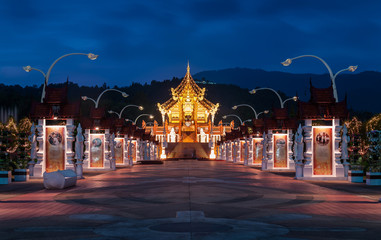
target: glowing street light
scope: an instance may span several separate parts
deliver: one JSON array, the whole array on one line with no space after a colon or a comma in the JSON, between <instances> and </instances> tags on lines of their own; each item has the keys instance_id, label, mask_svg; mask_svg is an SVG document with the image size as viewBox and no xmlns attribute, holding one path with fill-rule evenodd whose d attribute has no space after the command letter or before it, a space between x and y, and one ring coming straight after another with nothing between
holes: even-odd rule
<instances>
[{"instance_id":1,"label":"glowing street light","mask_svg":"<svg viewBox=\"0 0 381 240\"><path fill-rule=\"evenodd\" d=\"M346 71L354 72L357 68L359 66L350 66L347 68L341 70L334 74L329 66L324 60L317 56L313 55L302 55L300 56L286 59L283 63L282 61L281 64L284 66L289 66L292 62L294 60L299 58L310 57L315 58L321 61L326 67L329 73L331 79L333 90L335 100L338 102L338 96L335 81L335 79L339 73Z\"/></svg>"},{"instance_id":2,"label":"glowing street light","mask_svg":"<svg viewBox=\"0 0 381 240\"><path fill-rule=\"evenodd\" d=\"M257 91L262 90L269 90L275 93L277 96L280 102L281 108L284 108L284 105L286 102L291 100L296 101L298 100L298 97L296 96L289 98L283 101L281 97L274 89L268 88L257 88L259 89L254 89L248 92L251 94L255 94Z\"/></svg>"},{"instance_id":3,"label":"glowing street light","mask_svg":"<svg viewBox=\"0 0 381 240\"><path fill-rule=\"evenodd\" d=\"M239 107L243 106L250 107L254 113L255 115L255 119L258 119L259 115L265 113L266 115L269 111L270 110L265 110L257 114L256 110L251 106L247 104L238 104L240 105L236 105L231 108L234 110L235 110Z\"/></svg>"},{"instance_id":4,"label":"glowing street light","mask_svg":"<svg viewBox=\"0 0 381 240\"><path fill-rule=\"evenodd\" d=\"M95 100L89 97L85 96L80 97L84 100L84 101L89 100L93 101L95 105L95 108L98 108L99 101L102 95L106 92L111 91L115 91L121 93L124 98L125 96L125 98L129 96L128 94L119 90L115 89L108 89L104 90L98 97L97 100Z\"/></svg>"},{"instance_id":5,"label":"glowing street light","mask_svg":"<svg viewBox=\"0 0 381 240\"><path fill-rule=\"evenodd\" d=\"M230 115L225 115L221 118L226 119L228 117L237 117L240 121L240 125L244 124L243 123L243 122L239 116L234 114L228 114Z\"/></svg>"},{"instance_id":6,"label":"glowing street light","mask_svg":"<svg viewBox=\"0 0 381 240\"><path fill-rule=\"evenodd\" d=\"M87 53L68 53L70 54L66 54L56 59L51 65L48 70L46 74L41 70L36 68L32 68L31 66L24 66L23 68L26 72L30 72L31 70L35 70L41 72L43 75L45 80L44 83L41 99L41 103L42 103L45 97L46 86L47 86L51 71L55 64L60 60L65 57L73 55L83 55L87 56L90 60L94 60L98 58L98 57L99 56L92 53L85 54Z\"/></svg>"},{"instance_id":7,"label":"glowing street light","mask_svg":"<svg viewBox=\"0 0 381 240\"><path fill-rule=\"evenodd\" d=\"M127 105L118 113L114 111L110 110L107 112L111 114L113 113L118 115L119 119L121 119L122 114L125 109L129 107L136 107L140 110L142 111L144 108L141 106L135 105L129 104L131 105Z\"/></svg>"}]
</instances>

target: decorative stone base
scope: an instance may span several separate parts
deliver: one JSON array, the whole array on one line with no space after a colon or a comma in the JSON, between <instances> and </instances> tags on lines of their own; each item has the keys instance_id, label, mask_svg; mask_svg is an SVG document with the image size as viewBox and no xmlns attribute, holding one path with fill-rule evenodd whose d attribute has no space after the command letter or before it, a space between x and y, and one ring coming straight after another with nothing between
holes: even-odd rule
<instances>
[{"instance_id":1,"label":"decorative stone base","mask_svg":"<svg viewBox=\"0 0 381 240\"><path fill-rule=\"evenodd\" d=\"M363 183L364 178L363 177L363 171L361 170L349 170L348 173L348 180L349 182L358 183Z\"/></svg>"},{"instance_id":2,"label":"decorative stone base","mask_svg":"<svg viewBox=\"0 0 381 240\"><path fill-rule=\"evenodd\" d=\"M295 179L302 180L309 180L326 181L346 181L349 179L346 177L299 177L301 178L297 178Z\"/></svg>"},{"instance_id":3,"label":"decorative stone base","mask_svg":"<svg viewBox=\"0 0 381 240\"><path fill-rule=\"evenodd\" d=\"M366 172L366 184L369 185L381 185L381 172Z\"/></svg>"},{"instance_id":4,"label":"decorative stone base","mask_svg":"<svg viewBox=\"0 0 381 240\"><path fill-rule=\"evenodd\" d=\"M17 182L24 181L28 181L29 179L29 169L15 169L13 174L14 176L14 181Z\"/></svg>"},{"instance_id":5,"label":"decorative stone base","mask_svg":"<svg viewBox=\"0 0 381 240\"><path fill-rule=\"evenodd\" d=\"M7 184L11 183L12 177L11 171L0 171L0 184Z\"/></svg>"},{"instance_id":6,"label":"decorative stone base","mask_svg":"<svg viewBox=\"0 0 381 240\"><path fill-rule=\"evenodd\" d=\"M291 169L285 168L284 169L280 168L277 168L273 169L266 169L262 171L271 172L295 172L295 169Z\"/></svg>"}]
</instances>

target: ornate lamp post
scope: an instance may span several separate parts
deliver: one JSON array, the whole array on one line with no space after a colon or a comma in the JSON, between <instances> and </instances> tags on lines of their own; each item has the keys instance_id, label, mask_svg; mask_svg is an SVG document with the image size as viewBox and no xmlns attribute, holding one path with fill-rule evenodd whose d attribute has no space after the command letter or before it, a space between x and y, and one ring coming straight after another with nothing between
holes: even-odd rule
<instances>
[{"instance_id":1,"label":"ornate lamp post","mask_svg":"<svg viewBox=\"0 0 381 240\"><path fill-rule=\"evenodd\" d=\"M111 114L113 113L118 115L119 119L121 119L122 114L125 109L129 107L136 107L140 110L142 111L144 108L141 106L135 105L129 104L131 105L127 105L118 113L114 111L110 110L107 112Z\"/></svg>"},{"instance_id":2,"label":"ornate lamp post","mask_svg":"<svg viewBox=\"0 0 381 240\"><path fill-rule=\"evenodd\" d=\"M95 105L95 108L98 108L99 101L102 96L105 92L111 91L115 91L121 93L123 97L127 97L130 96L126 93L116 89L107 89L105 90L98 96L97 100L95 100L91 98L86 96L82 96L82 98L84 101L89 100L93 101Z\"/></svg>"},{"instance_id":3,"label":"ornate lamp post","mask_svg":"<svg viewBox=\"0 0 381 240\"><path fill-rule=\"evenodd\" d=\"M270 88L257 88L259 89L254 89L248 92L251 94L255 94L257 91L262 90L269 90L275 93L277 96L280 102L281 108L284 108L284 105L286 102L291 100L296 101L298 100L298 97L296 96L289 98L283 101L281 97L274 89Z\"/></svg>"},{"instance_id":4,"label":"ornate lamp post","mask_svg":"<svg viewBox=\"0 0 381 240\"><path fill-rule=\"evenodd\" d=\"M66 54L56 59L49 68L46 74L43 71L39 69L33 68L30 66L24 66L23 68L26 72L30 72L31 70L35 70L41 72L43 75L45 80L44 83L41 99L41 103L42 103L44 98L45 98L45 92L46 86L47 86L51 71L55 64L60 60L65 57L73 55L83 55L87 56L90 60L95 60L99 56L92 53L85 54L87 53L68 53L70 54Z\"/></svg>"},{"instance_id":5,"label":"ornate lamp post","mask_svg":"<svg viewBox=\"0 0 381 240\"><path fill-rule=\"evenodd\" d=\"M235 110L239 107L243 106L250 107L254 113L255 115L255 119L258 119L259 115L265 113L266 115L269 111L270 110L265 110L257 114L256 110L251 106L247 104L238 104L240 105L236 105L231 108L234 110Z\"/></svg>"},{"instance_id":6,"label":"ornate lamp post","mask_svg":"<svg viewBox=\"0 0 381 240\"><path fill-rule=\"evenodd\" d=\"M211 128L210 132L209 147L211 148L210 159L215 159L216 157L214 150L213 132L214 121L215 113L216 112L211 112Z\"/></svg>"},{"instance_id":7,"label":"ornate lamp post","mask_svg":"<svg viewBox=\"0 0 381 240\"><path fill-rule=\"evenodd\" d=\"M160 156L160 159L166 159L165 147L166 148L168 146L166 133L165 118L166 113L165 110L162 109L161 111L163 126L163 137L162 148L162 152Z\"/></svg>"},{"instance_id":8,"label":"ornate lamp post","mask_svg":"<svg viewBox=\"0 0 381 240\"><path fill-rule=\"evenodd\" d=\"M292 62L294 60L299 58L310 57L315 58L321 61L326 67L329 73L332 83L333 90L334 94L334 99L335 97L336 102L338 102L338 96L335 81L336 76L342 72L347 71L354 72L357 68L359 66L350 66L347 68L341 70L334 74L329 66L324 60L317 56L313 55L302 55L293 58L289 58L282 62L280 63L284 66L289 66Z\"/></svg>"}]
</instances>

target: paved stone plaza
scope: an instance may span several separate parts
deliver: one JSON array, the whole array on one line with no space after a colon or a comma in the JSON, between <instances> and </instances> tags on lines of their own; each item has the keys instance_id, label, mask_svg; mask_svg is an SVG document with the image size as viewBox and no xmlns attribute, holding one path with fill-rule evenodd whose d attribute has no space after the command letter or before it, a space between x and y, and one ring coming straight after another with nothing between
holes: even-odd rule
<instances>
[{"instance_id":1,"label":"paved stone plaza","mask_svg":"<svg viewBox=\"0 0 381 240\"><path fill-rule=\"evenodd\" d=\"M166 239L300 239L381 239L381 205L378 201L381 196L381 187L350 183L342 181L335 182L327 181L301 181L293 179L293 173L283 172L275 173L263 172L258 169L220 161L178 160L180 161L167 161L163 164L137 165L130 168L121 168L116 171L96 174L85 174L86 179L78 181L77 186L62 190L44 190L41 179L34 179L25 183L16 183L0 186L0 239Z\"/></svg>"}]
</instances>

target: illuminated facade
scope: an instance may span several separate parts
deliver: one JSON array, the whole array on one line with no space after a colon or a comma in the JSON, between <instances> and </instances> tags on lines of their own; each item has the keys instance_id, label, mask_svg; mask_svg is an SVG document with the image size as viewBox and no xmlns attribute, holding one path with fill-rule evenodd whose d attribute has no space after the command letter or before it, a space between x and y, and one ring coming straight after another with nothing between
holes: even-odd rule
<instances>
[{"instance_id":1,"label":"illuminated facade","mask_svg":"<svg viewBox=\"0 0 381 240\"><path fill-rule=\"evenodd\" d=\"M205 88L200 88L195 82L190 73L190 68L188 63L186 74L179 85L175 88L171 88L171 98L162 104L158 103L157 105L162 117L163 126L153 126L152 132L160 142L164 143L163 146L165 149L167 143L208 143L211 150L211 157L213 157L214 151L214 145L220 138L223 131L222 123L220 126L214 126L214 117L219 107L219 104L214 104L205 98Z\"/></svg>"},{"instance_id":2,"label":"illuminated facade","mask_svg":"<svg viewBox=\"0 0 381 240\"><path fill-rule=\"evenodd\" d=\"M158 103L158 107L164 119L165 115L167 123L166 128L169 130L167 138L167 142L208 142L211 132L211 125L215 114L220 104L213 104L205 98L205 88L200 88L193 79L190 73L190 68L188 63L187 69L187 73L179 85L175 89L171 89L172 96L169 100L162 104Z\"/></svg>"},{"instance_id":3,"label":"illuminated facade","mask_svg":"<svg viewBox=\"0 0 381 240\"><path fill-rule=\"evenodd\" d=\"M299 179L328 179L345 180L347 176L347 167L348 163L346 161L342 162L341 157L340 147L342 126L340 126L340 122L348 117L348 113L346 99L340 102L336 102L334 95L332 86L320 89L316 88L310 83L311 98L309 102L298 101L298 105L299 117L304 121L303 134L305 147L304 154L304 163L300 166L295 166L303 168L303 176L295 176Z\"/></svg>"}]
</instances>

